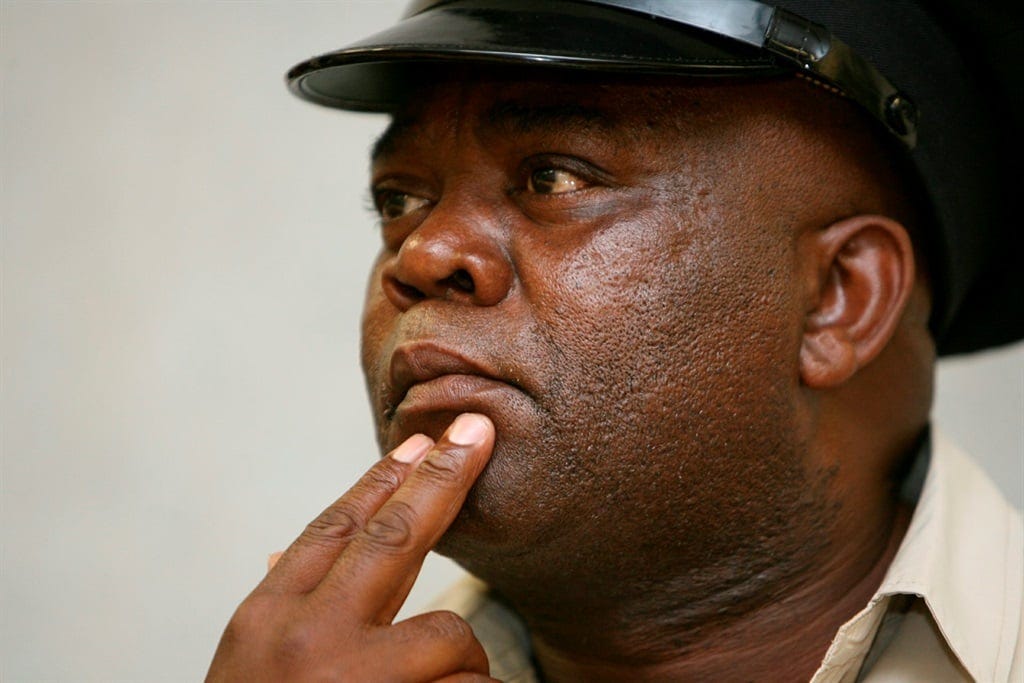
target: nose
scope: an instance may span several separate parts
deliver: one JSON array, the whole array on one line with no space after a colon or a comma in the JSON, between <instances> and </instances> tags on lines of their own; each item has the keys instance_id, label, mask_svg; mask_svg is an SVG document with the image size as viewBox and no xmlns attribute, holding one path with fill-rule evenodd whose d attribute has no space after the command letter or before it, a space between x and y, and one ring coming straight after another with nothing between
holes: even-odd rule
<instances>
[{"instance_id":1,"label":"nose","mask_svg":"<svg viewBox=\"0 0 1024 683\"><path fill-rule=\"evenodd\" d=\"M389 300L402 311L425 299L439 299L480 306L493 306L504 300L510 290L513 280L513 267L499 240L501 233L496 221L478 211L469 211L453 202L442 201L435 205L429 214L404 241L397 254L386 263L382 271L382 287Z\"/></svg>"}]
</instances>

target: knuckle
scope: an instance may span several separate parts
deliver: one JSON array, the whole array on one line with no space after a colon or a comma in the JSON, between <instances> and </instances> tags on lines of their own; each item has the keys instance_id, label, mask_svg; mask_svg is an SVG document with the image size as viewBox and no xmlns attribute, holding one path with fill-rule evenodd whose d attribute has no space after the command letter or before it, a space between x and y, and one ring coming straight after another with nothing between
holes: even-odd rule
<instances>
[{"instance_id":1,"label":"knuckle","mask_svg":"<svg viewBox=\"0 0 1024 683\"><path fill-rule=\"evenodd\" d=\"M296 621L283 626L275 643L275 660L283 662L303 662L315 648L311 631L304 622Z\"/></svg>"},{"instance_id":2,"label":"knuckle","mask_svg":"<svg viewBox=\"0 0 1024 683\"><path fill-rule=\"evenodd\" d=\"M278 600L273 596L254 593L239 605L229 622L224 636L233 639L244 639L248 634L259 631L268 621L278 608Z\"/></svg>"},{"instance_id":3,"label":"knuckle","mask_svg":"<svg viewBox=\"0 0 1024 683\"><path fill-rule=\"evenodd\" d=\"M443 610L430 613L428 622L432 630L443 639L462 643L469 641L475 641L475 635L470 625L464 619L454 612Z\"/></svg>"},{"instance_id":4,"label":"knuckle","mask_svg":"<svg viewBox=\"0 0 1024 683\"><path fill-rule=\"evenodd\" d=\"M269 658L283 671L303 672L304 680L335 680L329 673L338 674L345 657L339 659L335 656L360 650L361 639L358 630L326 628L324 623L310 617L304 610L298 610L275 630Z\"/></svg>"},{"instance_id":5,"label":"knuckle","mask_svg":"<svg viewBox=\"0 0 1024 683\"><path fill-rule=\"evenodd\" d=\"M234 650L247 648L253 643L264 643L268 641L269 634L281 620L281 614L288 608L277 596L257 593L252 594L240 604L229 621L222 635L219 649Z\"/></svg>"},{"instance_id":6,"label":"knuckle","mask_svg":"<svg viewBox=\"0 0 1024 683\"><path fill-rule=\"evenodd\" d=\"M382 549L401 550L409 546L413 537L413 531L416 513L408 504L400 501L391 501L380 510L364 527L363 532L369 541L374 545Z\"/></svg>"},{"instance_id":7,"label":"knuckle","mask_svg":"<svg viewBox=\"0 0 1024 683\"><path fill-rule=\"evenodd\" d=\"M336 546L349 540L357 533L360 527L359 516L355 511L343 504L337 504L325 510L314 520L308 524L303 534L303 538L308 542L320 545Z\"/></svg>"},{"instance_id":8,"label":"knuckle","mask_svg":"<svg viewBox=\"0 0 1024 683\"><path fill-rule=\"evenodd\" d=\"M449 487L452 483L460 482L464 477L463 459L448 451L439 451L421 462L418 468L418 476L436 484Z\"/></svg>"},{"instance_id":9,"label":"knuckle","mask_svg":"<svg viewBox=\"0 0 1024 683\"><path fill-rule=\"evenodd\" d=\"M364 475L363 479L358 486L361 489L391 491L395 491L400 487L402 480L392 462L390 458L384 458L378 465L372 468Z\"/></svg>"}]
</instances>

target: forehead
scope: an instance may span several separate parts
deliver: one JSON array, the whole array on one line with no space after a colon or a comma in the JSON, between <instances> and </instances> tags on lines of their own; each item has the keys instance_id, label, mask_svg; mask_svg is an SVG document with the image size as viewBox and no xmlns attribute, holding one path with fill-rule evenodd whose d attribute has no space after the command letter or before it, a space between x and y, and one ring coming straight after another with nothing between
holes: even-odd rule
<instances>
[{"instance_id":1,"label":"forehead","mask_svg":"<svg viewBox=\"0 0 1024 683\"><path fill-rule=\"evenodd\" d=\"M673 79L618 79L590 77L556 72L541 74L509 70L481 71L458 71L423 85L410 93L404 105L394 112L391 124L373 148L373 159L388 156L397 146L430 130L432 137L445 130L452 131L462 127L481 137L490 136L592 134L607 138L635 138L647 130L696 128L695 124L716 108L708 106L717 100L728 99L729 94L708 81Z\"/></svg>"}]
</instances>

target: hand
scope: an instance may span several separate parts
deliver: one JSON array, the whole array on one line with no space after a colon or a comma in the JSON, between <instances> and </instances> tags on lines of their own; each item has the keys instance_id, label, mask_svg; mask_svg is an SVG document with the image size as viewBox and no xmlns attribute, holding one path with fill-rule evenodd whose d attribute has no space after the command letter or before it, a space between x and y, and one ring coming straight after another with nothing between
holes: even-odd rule
<instances>
[{"instance_id":1,"label":"hand","mask_svg":"<svg viewBox=\"0 0 1024 683\"><path fill-rule=\"evenodd\" d=\"M455 518L469 490L489 459L494 443L494 429L489 419L478 414L461 414L437 443L423 435L414 435L373 466L347 493L323 512L282 555L256 589L241 603L224 631L206 681L450 681L490 681L487 657L468 624L452 612L433 612L392 624L411 588L426 555Z\"/></svg>"}]
</instances>

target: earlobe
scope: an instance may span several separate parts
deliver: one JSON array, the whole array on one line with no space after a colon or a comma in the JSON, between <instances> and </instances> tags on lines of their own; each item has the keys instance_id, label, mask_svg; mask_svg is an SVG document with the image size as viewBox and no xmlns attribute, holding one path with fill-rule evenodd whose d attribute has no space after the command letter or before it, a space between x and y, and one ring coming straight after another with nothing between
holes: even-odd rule
<instances>
[{"instance_id":1,"label":"earlobe","mask_svg":"<svg viewBox=\"0 0 1024 683\"><path fill-rule=\"evenodd\" d=\"M895 333L914 283L915 266L912 246L906 229L899 223L883 216L865 215L845 219L807 236L804 252L808 289L808 303L799 360L802 383L813 388L830 388L844 383L879 354Z\"/></svg>"},{"instance_id":2,"label":"earlobe","mask_svg":"<svg viewBox=\"0 0 1024 683\"><path fill-rule=\"evenodd\" d=\"M853 345L842 329L837 327L828 327L812 332L806 332L803 338L800 351L800 369L802 382L809 387L824 388L840 385L856 372L858 364Z\"/></svg>"}]
</instances>

